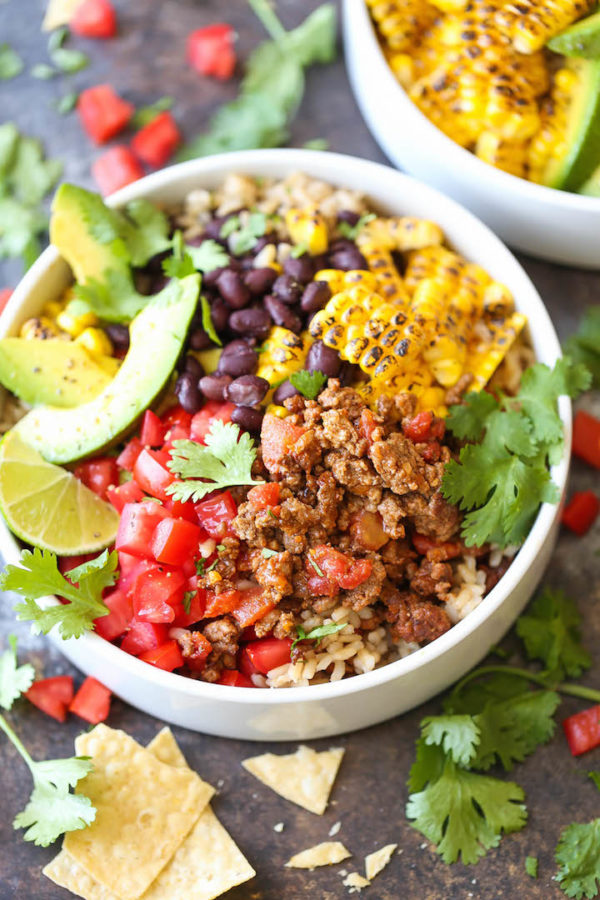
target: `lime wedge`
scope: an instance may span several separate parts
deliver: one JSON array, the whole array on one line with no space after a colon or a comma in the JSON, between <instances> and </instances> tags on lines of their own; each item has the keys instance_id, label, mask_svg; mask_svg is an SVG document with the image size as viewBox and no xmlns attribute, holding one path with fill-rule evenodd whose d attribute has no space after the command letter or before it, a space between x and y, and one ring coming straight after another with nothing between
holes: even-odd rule
<instances>
[{"instance_id":1,"label":"lime wedge","mask_svg":"<svg viewBox=\"0 0 600 900\"><path fill-rule=\"evenodd\" d=\"M39 453L25 444L17 433L11 429L0 443L0 510L11 531L24 541L37 547L53 551L59 555L76 555L101 550L115 540L119 520L118 515L111 505L102 500L66 469L46 462Z\"/></svg>"},{"instance_id":2,"label":"lime wedge","mask_svg":"<svg viewBox=\"0 0 600 900\"><path fill-rule=\"evenodd\" d=\"M592 59L600 59L600 12L596 12L577 22L550 40L547 45L553 51L564 55Z\"/></svg>"}]
</instances>

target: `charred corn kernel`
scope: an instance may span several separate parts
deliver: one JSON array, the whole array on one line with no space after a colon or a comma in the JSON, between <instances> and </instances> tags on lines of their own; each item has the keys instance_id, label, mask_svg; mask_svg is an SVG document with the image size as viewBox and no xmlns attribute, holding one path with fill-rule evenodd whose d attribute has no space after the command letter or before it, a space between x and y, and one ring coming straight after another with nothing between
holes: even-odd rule
<instances>
[{"instance_id":1,"label":"charred corn kernel","mask_svg":"<svg viewBox=\"0 0 600 900\"><path fill-rule=\"evenodd\" d=\"M82 334L86 329L97 324L98 320L97 316L91 311L85 311L77 314L71 313L68 306L60 312L56 318L57 325L64 331L75 338Z\"/></svg>"},{"instance_id":2,"label":"charred corn kernel","mask_svg":"<svg viewBox=\"0 0 600 900\"><path fill-rule=\"evenodd\" d=\"M377 280L376 276L373 272L360 269L356 270L341 271L343 287L349 288L355 286L362 288L367 292L371 292L377 290Z\"/></svg>"},{"instance_id":3,"label":"charred corn kernel","mask_svg":"<svg viewBox=\"0 0 600 900\"><path fill-rule=\"evenodd\" d=\"M259 356L259 362L256 375L266 379L272 385L287 379L292 373L302 368L308 351L308 342L301 337L286 329L275 325L270 331L264 344L264 348Z\"/></svg>"},{"instance_id":4,"label":"charred corn kernel","mask_svg":"<svg viewBox=\"0 0 600 900\"><path fill-rule=\"evenodd\" d=\"M294 244L306 247L309 255L318 255L326 252L329 244L329 239L326 221L319 211L315 209L309 209L301 210L293 207L286 213L285 220L291 238Z\"/></svg>"},{"instance_id":5,"label":"charred corn kernel","mask_svg":"<svg viewBox=\"0 0 600 900\"><path fill-rule=\"evenodd\" d=\"M213 585L218 583L222 580L222 576L214 569L207 573L206 578L209 584Z\"/></svg>"},{"instance_id":6,"label":"charred corn kernel","mask_svg":"<svg viewBox=\"0 0 600 900\"><path fill-rule=\"evenodd\" d=\"M33 339L46 340L52 338L56 338L59 334L59 330L54 322L50 319L44 316L32 318L25 321L21 327L19 337L30 340Z\"/></svg>"},{"instance_id":7,"label":"charred corn kernel","mask_svg":"<svg viewBox=\"0 0 600 900\"><path fill-rule=\"evenodd\" d=\"M374 281L373 288L385 299L389 301L408 301L408 295L407 290L388 250L368 245L362 249Z\"/></svg>"},{"instance_id":8,"label":"charred corn kernel","mask_svg":"<svg viewBox=\"0 0 600 900\"><path fill-rule=\"evenodd\" d=\"M496 24L499 29L505 30L515 48L519 53L528 54L543 48L549 39L592 10L596 5L596 0L519 0L518 3L509 3L496 13Z\"/></svg>"},{"instance_id":9,"label":"charred corn kernel","mask_svg":"<svg viewBox=\"0 0 600 900\"><path fill-rule=\"evenodd\" d=\"M400 84L406 89L410 87L414 81L417 73L417 68L415 62L409 53L389 53L387 56L388 63Z\"/></svg>"},{"instance_id":10,"label":"charred corn kernel","mask_svg":"<svg viewBox=\"0 0 600 900\"><path fill-rule=\"evenodd\" d=\"M317 272L314 277L314 281L322 281L327 283L333 295L343 289L344 285L344 279L346 272L342 270L332 269L324 269Z\"/></svg>"},{"instance_id":11,"label":"charred corn kernel","mask_svg":"<svg viewBox=\"0 0 600 900\"><path fill-rule=\"evenodd\" d=\"M436 12L435 8L422 0L378 0L367 0L367 4L380 32L384 37L390 49L397 51L408 48L418 39L420 34L428 27L434 19Z\"/></svg>"},{"instance_id":12,"label":"charred corn kernel","mask_svg":"<svg viewBox=\"0 0 600 900\"><path fill-rule=\"evenodd\" d=\"M442 243L444 235L441 229L435 223L413 217L375 218L364 225L357 238L357 243L363 253L371 248L381 251L386 250L408 251Z\"/></svg>"},{"instance_id":13,"label":"charred corn kernel","mask_svg":"<svg viewBox=\"0 0 600 900\"><path fill-rule=\"evenodd\" d=\"M486 313L493 317L506 317L512 312L513 306L513 296L509 289L502 283L495 281L491 281L485 288L483 295L483 302Z\"/></svg>"},{"instance_id":14,"label":"charred corn kernel","mask_svg":"<svg viewBox=\"0 0 600 900\"><path fill-rule=\"evenodd\" d=\"M523 314L516 312L506 318L495 320L486 319L485 339L481 340L478 336L474 337L469 345L464 370L474 375L474 381L470 390L480 390L485 386L526 324L526 318Z\"/></svg>"},{"instance_id":15,"label":"charred corn kernel","mask_svg":"<svg viewBox=\"0 0 600 900\"><path fill-rule=\"evenodd\" d=\"M463 368L466 358L466 346L462 346L451 336L447 334L438 336L423 352L424 359L439 384L446 388L455 385L463 372Z\"/></svg>"},{"instance_id":16,"label":"charred corn kernel","mask_svg":"<svg viewBox=\"0 0 600 900\"><path fill-rule=\"evenodd\" d=\"M275 416L279 418L284 418L289 415L288 410L283 406L271 403L266 407L265 414L269 414Z\"/></svg>"},{"instance_id":17,"label":"charred corn kernel","mask_svg":"<svg viewBox=\"0 0 600 900\"><path fill-rule=\"evenodd\" d=\"M545 181L547 167L556 159L562 158L567 151L567 132L570 108L579 89L579 75L577 61L573 61L569 66L559 69L555 74L554 81L550 95L543 103L541 114L541 127L531 142L528 153L529 179L540 184Z\"/></svg>"},{"instance_id":18,"label":"charred corn kernel","mask_svg":"<svg viewBox=\"0 0 600 900\"><path fill-rule=\"evenodd\" d=\"M424 389L419 399L419 407L424 410L433 410L438 416L444 416L448 413L445 404L445 391L442 387L433 386Z\"/></svg>"},{"instance_id":19,"label":"charred corn kernel","mask_svg":"<svg viewBox=\"0 0 600 900\"><path fill-rule=\"evenodd\" d=\"M277 259L277 249L275 245L270 243L263 247L254 258L253 265L254 268L272 268L279 273L283 271L281 266Z\"/></svg>"},{"instance_id":20,"label":"charred corn kernel","mask_svg":"<svg viewBox=\"0 0 600 900\"><path fill-rule=\"evenodd\" d=\"M111 356L113 352L113 346L108 336L104 330L99 328L87 327L76 337L75 342L84 348L92 357L105 356Z\"/></svg>"},{"instance_id":21,"label":"charred corn kernel","mask_svg":"<svg viewBox=\"0 0 600 900\"><path fill-rule=\"evenodd\" d=\"M468 0L429 0L440 11L449 13L461 11L466 7Z\"/></svg>"},{"instance_id":22,"label":"charred corn kernel","mask_svg":"<svg viewBox=\"0 0 600 900\"><path fill-rule=\"evenodd\" d=\"M64 303L59 300L52 300L47 303L44 307L42 311L43 316L50 319L55 320L62 311L64 307Z\"/></svg>"}]
</instances>

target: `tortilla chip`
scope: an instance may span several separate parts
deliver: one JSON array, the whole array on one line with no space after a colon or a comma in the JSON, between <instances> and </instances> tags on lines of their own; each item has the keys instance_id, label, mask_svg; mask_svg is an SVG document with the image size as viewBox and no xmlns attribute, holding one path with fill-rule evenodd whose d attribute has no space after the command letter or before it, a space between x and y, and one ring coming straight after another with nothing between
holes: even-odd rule
<instances>
[{"instance_id":1,"label":"tortilla chip","mask_svg":"<svg viewBox=\"0 0 600 900\"><path fill-rule=\"evenodd\" d=\"M77 6L81 4L81 0L49 0L42 26L42 31L50 31L60 26L69 24L76 10Z\"/></svg>"},{"instance_id":2,"label":"tortilla chip","mask_svg":"<svg viewBox=\"0 0 600 900\"><path fill-rule=\"evenodd\" d=\"M350 872L342 882L344 886L351 888L349 893L360 892L365 887L370 886L370 881L363 877L357 872Z\"/></svg>"},{"instance_id":3,"label":"tortilla chip","mask_svg":"<svg viewBox=\"0 0 600 900\"><path fill-rule=\"evenodd\" d=\"M365 859L365 869L367 878L371 880L381 872L386 867L398 845L396 844L389 844L370 854Z\"/></svg>"},{"instance_id":4,"label":"tortilla chip","mask_svg":"<svg viewBox=\"0 0 600 900\"><path fill-rule=\"evenodd\" d=\"M317 867L339 863L352 855L344 846L341 842L324 842L305 850L295 855L286 863L286 867L313 869Z\"/></svg>"},{"instance_id":5,"label":"tortilla chip","mask_svg":"<svg viewBox=\"0 0 600 900\"><path fill-rule=\"evenodd\" d=\"M66 833L63 847L87 873L123 900L138 900L172 857L206 806L215 790L188 769L180 769L165 765L125 733L100 724L91 732L79 736L75 743L77 754L93 757L94 769L75 788L88 796L97 810L96 820L85 830Z\"/></svg>"},{"instance_id":6,"label":"tortilla chip","mask_svg":"<svg viewBox=\"0 0 600 900\"><path fill-rule=\"evenodd\" d=\"M325 811L331 790L344 754L344 748L339 748L318 752L305 746L300 746L294 754L280 756L269 753L244 760L241 765L264 784L286 799L318 815L322 815Z\"/></svg>"},{"instance_id":7,"label":"tortilla chip","mask_svg":"<svg viewBox=\"0 0 600 900\"><path fill-rule=\"evenodd\" d=\"M179 768L189 768L186 760L169 727L164 727L145 748L156 757L161 762L167 765Z\"/></svg>"},{"instance_id":8,"label":"tortilla chip","mask_svg":"<svg viewBox=\"0 0 600 900\"><path fill-rule=\"evenodd\" d=\"M119 900L114 893L102 885L91 876L63 849L59 853L43 870L43 874L57 885L70 891L85 900Z\"/></svg>"}]
</instances>

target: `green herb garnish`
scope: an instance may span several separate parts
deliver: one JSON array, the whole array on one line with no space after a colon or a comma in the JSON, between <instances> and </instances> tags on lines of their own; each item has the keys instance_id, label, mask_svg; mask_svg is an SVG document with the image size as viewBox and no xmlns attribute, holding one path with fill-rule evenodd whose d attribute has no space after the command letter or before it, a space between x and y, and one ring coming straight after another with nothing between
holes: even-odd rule
<instances>
[{"instance_id":1,"label":"green herb garnish","mask_svg":"<svg viewBox=\"0 0 600 900\"><path fill-rule=\"evenodd\" d=\"M256 457L256 449L252 440L247 432L241 432L238 425L214 419L205 440L205 446L189 440L179 440L174 442L168 469L187 480L173 482L166 490L174 499L184 502L191 499L196 502L213 491L236 485L248 485L261 483L252 479L251 469Z\"/></svg>"},{"instance_id":2,"label":"green herb garnish","mask_svg":"<svg viewBox=\"0 0 600 900\"><path fill-rule=\"evenodd\" d=\"M574 362L584 364L592 374L593 382L592 386L596 388L600 387L600 304L589 307L584 313L577 332L564 343L564 352L570 356Z\"/></svg>"},{"instance_id":3,"label":"green herb garnish","mask_svg":"<svg viewBox=\"0 0 600 900\"><path fill-rule=\"evenodd\" d=\"M230 238L229 244L234 254L238 256L250 251L255 245L259 237L263 236L266 232L267 224L267 216L263 213L254 211L250 213L246 223L242 224L239 216L232 216L225 222L220 232L221 238Z\"/></svg>"},{"instance_id":4,"label":"green herb garnish","mask_svg":"<svg viewBox=\"0 0 600 900\"><path fill-rule=\"evenodd\" d=\"M63 45L69 34L69 29L64 26L53 31L50 36L48 42L48 53L53 64L62 72L68 74L73 74L87 67L90 62L89 57L81 51L74 49L65 48Z\"/></svg>"},{"instance_id":5,"label":"green herb garnish","mask_svg":"<svg viewBox=\"0 0 600 900\"><path fill-rule=\"evenodd\" d=\"M340 233L344 237L351 240L355 240L365 225L376 218L375 213L362 214L361 216L355 225L351 225L347 222L340 222L338 225L338 229Z\"/></svg>"},{"instance_id":6,"label":"green herb garnish","mask_svg":"<svg viewBox=\"0 0 600 900\"><path fill-rule=\"evenodd\" d=\"M185 248L192 260L195 268L204 273L210 272L218 268L227 266L230 257L221 245L212 239L209 239L202 242L201 246L195 247L187 244Z\"/></svg>"},{"instance_id":7,"label":"green herb garnish","mask_svg":"<svg viewBox=\"0 0 600 900\"><path fill-rule=\"evenodd\" d=\"M600 888L600 817L586 824L571 824L562 831L555 853L555 858L560 868L555 879L569 898L597 898Z\"/></svg>"},{"instance_id":8,"label":"green herb garnish","mask_svg":"<svg viewBox=\"0 0 600 900\"><path fill-rule=\"evenodd\" d=\"M318 370L311 372L305 370L301 370L290 374L289 379L290 383L307 399L314 399L319 395L329 376Z\"/></svg>"},{"instance_id":9,"label":"green herb garnish","mask_svg":"<svg viewBox=\"0 0 600 900\"><path fill-rule=\"evenodd\" d=\"M266 559L272 558L273 557L278 556L278 552L266 547L261 549L261 555Z\"/></svg>"},{"instance_id":10,"label":"green herb garnish","mask_svg":"<svg viewBox=\"0 0 600 900\"><path fill-rule=\"evenodd\" d=\"M316 640L318 645L323 637L336 633L346 627L346 623L335 624L331 623L318 626L313 629L307 634L301 625L296 626L297 637L291 645L291 651L300 641L311 640Z\"/></svg>"},{"instance_id":11,"label":"green herb garnish","mask_svg":"<svg viewBox=\"0 0 600 900\"><path fill-rule=\"evenodd\" d=\"M34 78L40 80L51 80L59 74L59 70L43 62L32 67L29 74Z\"/></svg>"},{"instance_id":12,"label":"green herb garnish","mask_svg":"<svg viewBox=\"0 0 600 900\"><path fill-rule=\"evenodd\" d=\"M532 878L536 879L538 876L538 861L537 857L527 856L525 862L525 869L527 874Z\"/></svg>"},{"instance_id":13,"label":"green herb garnish","mask_svg":"<svg viewBox=\"0 0 600 900\"><path fill-rule=\"evenodd\" d=\"M10 80L17 76L23 71L24 67L23 61L19 55L7 42L0 43L0 80Z\"/></svg>"},{"instance_id":14,"label":"green herb garnish","mask_svg":"<svg viewBox=\"0 0 600 900\"><path fill-rule=\"evenodd\" d=\"M138 109L133 116L131 120L131 124L134 128L139 129L149 124L162 112L171 109L174 103L174 98L170 96L163 96L155 101L154 103Z\"/></svg>"}]
</instances>

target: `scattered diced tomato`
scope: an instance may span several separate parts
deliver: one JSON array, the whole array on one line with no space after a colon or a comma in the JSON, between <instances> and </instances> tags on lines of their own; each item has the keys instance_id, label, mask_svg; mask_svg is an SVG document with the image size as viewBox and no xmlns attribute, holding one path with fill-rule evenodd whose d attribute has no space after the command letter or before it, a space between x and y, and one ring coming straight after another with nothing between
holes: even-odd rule
<instances>
[{"instance_id":1,"label":"scattered diced tomato","mask_svg":"<svg viewBox=\"0 0 600 900\"><path fill-rule=\"evenodd\" d=\"M121 514L116 540L116 549L132 555L147 559L152 557L150 542L155 529L159 522L168 517L167 511L158 503L149 500L141 503L129 503L125 505Z\"/></svg>"},{"instance_id":2,"label":"scattered diced tomato","mask_svg":"<svg viewBox=\"0 0 600 900\"><path fill-rule=\"evenodd\" d=\"M170 640L158 647L144 652L138 658L158 668L169 672L184 665L184 659L178 644L176 640Z\"/></svg>"},{"instance_id":3,"label":"scattered diced tomato","mask_svg":"<svg viewBox=\"0 0 600 900\"><path fill-rule=\"evenodd\" d=\"M258 510L260 510L275 506L279 503L280 497L280 485L277 483L265 483L252 488L248 493L247 500Z\"/></svg>"},{"instance_id":4,"label":"scattered diced tomato","mask_svg":"<svg viewBox=\"0 0 600 900\"><path fill-rule=\"evenodd\" d=\"M124 591L128 592L134 577L138 570L142 561L139 557L123 551L118 551L118 555L119 563L118 567L119 573L118 587Z\"/></svg>"},{"instance_id":5,"label":"scattered diced tomato","mask_svg":"<svg viewBox=\"0 0 600 900\"><path fill-rule=\"evenodd\" d=\"M85 89L80 93L77 104L77 108L83 127L95 143L101 144L111 139L127 125L135 110L134 106L120 97L109 84L102 84Z\"/></svg>"},{"instance_id":6,"label":"scattered diced tomato","mask_svg":"<svg viewBox=\"0 0 600 900\"><path fill-rule=\"evenodd\" d=\"M233 520L237 514L237 506L230 492L225 490L214 494L207 499L195 504L195 508L199 523L209 536L217 540L221 539L227 534L229 522Z\"/></svg>"},{"instance_id":7,"label":"scattered diced tomato","mask_svg":"<svg viewBox=\"0 0 600 900\"><path fill-rule=\"evenodd\" d=\"M146 560L140 566L132 581L130 588L135 617L141 620L156 623L168 623L173 622L175 615L175 610L183 601L186 583L186 578L181 569L167 566Z\"/></svg>"},{"instance_id":8,"label":"scattered diced tomato","mask_svg":"<svg viewBox=\"0 0 600 900\"><path fill-rule=\"evenodd\" d=\"M10 288L2 288L0 291L0 313L2 313L14 291Z\"/></svg>"},{"instance_id":9,"label":"scattered diced tomato","mask_svg":"<svg viewBox=\"0 0 600 900\"><path fill-rule=\"evenodd\" d=\"M65 722L68 708L73 698L74 692L72 676L63 675L51 677L34 682L24 694L30 702L42 711L60 722Z\"/></svg>"},{"instance_id":10,"label":"scattered diced tomato","mask_svg":"<svg viewBox=\"0 0 600 900\"><path fill-rule=\"evenodd\" d=\"M121 468L126 470L132 472L136 461L143 448L143 446L139 438L133 437L127 444L117 458L117 465Z\"/></svg>"},{"instance_id":11,"label":"scattered diced tomato","mask_svg":"<svg viewBox=\"0 0 600 900\"><path fill-rule=\"evenodd\" d=\"M188 412L178 405L176 405L168 409L166 413L163 414L162 421L167 430L175 426L180 426L188 430L188 433L191 426L192 414Z\"/></svg>"},{"instance_id":12,"label":"scattered diced tomato","mask_svg":"<svg viewBox=\"0 0 600 900\"><path fill-rule=\"evenodd\" d=\"M151 410L146 410L143 418L140 437L141 444L146 447L151 447L155 448L161 446L166 435L167 427L159 417Z\"/></svg>"},{"instance_id":13,"label":"scattered diced tomato","mask_svg":"<svg viewBox=\"0 0 600 900\"><path fill-rule=\"evenodd\" d=\"M273 637L266 637L250 643L244 648L251 661L259 672L266 675L270 670L278 667L290 662L290 656L292 643L292 639L280 639Z\"/></svg>"},{"instance_id":14,"label":"scattered diced tomato","mask_svg":"<svg viewBox=\"0 0 600 900\"><path fill-rule=\"evenodd\" d=\"M220 403L216 401L208 401L201 410L192 417L190 429L190 435L191 439L197 442L204 443L205 438L209 431L212 424L213 420L217 419L221 421L225 424L231 422L231 415L235 408L234 404L228 402L224 403Z\"/></svg>"},{"instance_id":15,"label":"scattered diced tomato","mask_svg":"<svg viewBox=\"0 0 600 900\"><path fill-rule=\"evenodd\" d=\"M208 595L207 591L203 589L197 589L191 590L188 583L188 590L193 595L188 598L187 609L182 600L175 608L175 616L172 622L174 626L186 628L196 623L206 616L206 599Z\"/></svg>"},{"instance_id":16,"label":"scattered diced tomato","mask_svg":"<svg viewBox=\"0 0 600 900\"><path fill-rule=\"evenodd\" d=\"M127 592L120 587L117 587L101 600L109 609L109 614L98 618L94 621L95 632L106 640L111 641L123 634L130 622L133 614L132 604Z\"/></svg>"},{"instance_id":17,"label":"scattered diced tomato","mask_svg":"<svg viewBox=\"0 0 600 900\"><path fill-rule=\"evenodd\" d=\"M171 495L164 503L164 507L170 514L174 518L183 518L192 523L196 524L198 520L195 508L193 502L189 501L183 502L174 499ZM208 536L204 531L201 540L205 540Z\"/></svg>"},{"instance_id":18,"label":"scattered diced tomato","mask_svg":"<svg viewBox=\"0 0 600 900\"><path fill-rule=\"evenodd\" d=\"M233 616L242 628L252 625L260 619L275 606L277 601L273 599L260 587L249 588L240 592L240 598L238 603L232 611Z\"/></svg>"},{"instance_id":19,"label":"scattered diced tomato","mask_svg":"<svg viewBox=\"0 0 600 900\"><path fill-rule=\"evenodd\" d=\"M334 597L339 593L339 586L337 582L323 576L320 576L315 573L309 575L307 583L309 591L312 596L319 597L323 596Z\"/></svg>"},{"instance_id":20,"label":"scattered diced tomato","mask_svg":"<svg viewBox=\"0 0 600 900\"><path fill-rule=\"evenodd\" d=\"M142 177L144 173L137 159L130 149L122 144L110 148L95 160L92 165L92 174L102 194L106 196L111 194Z\"/></svg>"},{"instance_id":21,"label":"scattered diced tomato","mask_svg":"<svg viewBox=\"0 0 600 900\"><path fill-rule=\"evenodd\" d=\"M225 614L231 612L239 604L241 597L241 592L237 590L230 590L217 594L211 591L207 592L206 597L205 618L213 617Z\"/></svg>"},{"instance_id":22,"label":"scattered diced tomato","mask_svg":"<svg viewBox=\"0 0 600 900\"><path fill-rule=\"evenodd\" d=\"M361 437L371 444L373 440L373 433L378 426L371 411L366 409L361 412L359 423L359 433Z\"/></svg>"},{"instance_id":23,"label":"scattered diced tomato","mask_svg":"<svg viewBox=\"0 0 600 900\"><path fill-rule=\"evenodd\" d=\"M253 688L255 687L251 680L244 674L236 670L225 669L216 683L222 685L240 687Z\"/></svg>"},{"instance_id":24,"label":"scattered diced tomato","mask_svg":"<svg viewBox=\"0 0 600 900\"><path fill-rule=\"evenodd\" d=\"M573 755L579 755L600 746L600 705L596 705L571 716L564 720L562 724L570 750Z\"/></svg>"},{"instance_id":25,"label":"scattered diced tomato","mask_svg":"<svg viewBox=\"0 0 600 900\"><path fill-rule=\"evenodd\" d=\"M379 513L370 512L364 509L356 513L351 522L350 531L355 541L363 548L367 550L376 551L389 541L391 537L384 531L382 519Z\"/></svg>"},{"instance_id":26,"label":"scattered diced tomato","mask_svg":"<svg viewBox=\"0 0 600 900\"><path fill-rule=\"evenodd\" d=\"M418 413L402 426L404 434L411 440L416 443L430 442L436 442L444 436L445 430L445 424L442 418L434 416L433 412L429 410L425 410Z\"/></svg>"},{"instance_id":27,"label":"scattered diced tomato","mask_svg":"<svg viewBox=\"0 0 600 900\"><path fill-rule=\"evenodd\" d=\"M182 566L186 560L191 559L198 553L198 547L202 534L202 528L186 520L169 518L164 520L158 524L153 534L151 546L154 557L157 561L171 565Z\"/></svg>"},{"instance_id":28,"label":"scattered diced tomato","mask_svg":"<svg viewBox=\"0 0 600 900\"><path fill-rule=\"evenodd\" d=\"M137 482L131 480L118 486L109 486L107 490L107 499L120 514L126 504L143 501L144 495Z\"/></svg>"},{"instance_id":29,"label":"scattered diced tomato","mask_svg":"<svg viewBox=\"0 0 600 900\"><path fill-rule=\"evenodd\" d=\"M70 20L69 25L72 31L79 36L96 39L109 39L116 35L117 27L116 14L110 0L83 0L77 6L73 15Z\"/></svg>"},{"instance_id":30,"label":"scattered diced tomato","mask_svg":"<svg viewBox=\"0 0 600 900\"><path fill-rule=\"evenodd\" d=\"M166 500L169 496L165 489L176 480L175 476L167 467L167 463L170 457L161 451L144 448L135 462L133 473L133 477L143 491L160 500Z\"/></svg>"},{"instance_id":31,"label":"scattered diced tomato","mask_svg":"<svg viewBox=\"0 0 600 900\"><path fill-rule=\"evenodd\" d=\"M597 517L600 510L600 501L596 495L591 491L574 492L569 502L564 508L561 519L562 523L579 536L584 535L589 529Z\"/></svg>"},{"instance_id":32,"label":"scattered diced tomato","mask_svg":"<svg viewBox=\"0 0 600 900\"><path fill-rule=\"evenodd\" d=\"M426 556L431 555L438 561L451 559L460 556L464 551L464 547L461 542L457 541L453 542L437 542L431 537L417 533L412 534L412 542L415 549L419 554Z\"/></svg>"},{"instance_id":33,"label":"scattered diced tomato","mask_svg":"<svg viewBox=\"0 0 600 900\"><path fill-rule=\"evenodd\" d=\"M327 545L320 545L310 549L306 563L307 572L311 575L313 573L320 574L316 567L321 570L324 576L335 582L343 589L353 589L366 580L372 573L372 561L367 559L355 559L344 554Z\"/></svg>"},{"instance_id":34,"label":"scattered diced tomato","mask_svg":"<svg viewBox=\"0 0 600 900\"><path fill-rule=\"evenodd\" d=\"M368 559L358 559L352 561L347 571L338 580L340 587L346 590L351 590L363 583L371 576L373 567L372 561Z\"/></svg>"},{"instance_id":35,"label":"scattered diced tomato","mask_svg":"<svg viewBox=\"0 0 600 900\"><path fill-rule=\"evenodd\" d=\"M147 165L153 168L159 168L167 162L181 142L181 134L170 112L164 110L136 133L131 142L131 146L135 154Z\"/></svg>"},{"instance_id":36,"label":"scattered diced tomato","mask_svg":"<svg viewBox=\"0 0 600 900\"><path fill-rule=\"evenodd\" d=\"M596 418L588 413L580 410L575 415L573 426L573 453L595 467L600 469L600 419Z\"/></svg>"},{"instance_id":37,"label":"scattered diced tomato","mask_svg":"<svg viewBox=\"0 0 600 900\"><path fill-rule=\"evenodd\" d=\"M252 661L247 652L246 647L243 647L240 651L238 657L238 665L240 672L249 678L255 674L261 674Z\"/></svg>"},{"instance_id":38,"label":"scattered diced tomato","mask_svg":"<svg viewBox=\"0 0 600 900\"><path fill-rule=\"evenodd\" d=\"M229 24L223 23L216 23L209 26L198 29L189 34L187 41L187 59L191 66L201 75L214 77L221 80L226 80L232 77L236 63L236 58L234 46L235 32Z\"/></svg>"},{"instance_id":39,"label":"scattered diced tomato","mask_svg":"<svg viewBox=\"0 0 600 900\"><path fill-rule=\"evenodd\" d=\"M127 633L124 637L120 645L121 649L134 656L138 656L142 653L155 649L167 642L168 638L168 629L165 624L137 621L133 621Z\"/></svg>"},{"instance_id":40,"label":"scattered diced tomato","mask_svg":"<svg viewBox=\"0 0 600 900\"><path fill-rule=\"evenodd\" d=\"M279 463L306 431L306 429L293 423L287 418L280 418L270 414L266 414L263 419L261 430L261 446L264 465L271 474L279 474Z\"/></svg>"},{"instance_id":41,"label":"scattered diced tomato","mask_svg":"<svg viewBox=\"0 0 600 900\"><path fill-rule=\"evenodd\" d=\"M97 457L80 463L74 470L75 477L82 481L84 485L90 489L104 500L108 499L107 491L110 486L117 486L119 482L119 476L117 462L114 457Z\"/></svg>"},{"instance_id":42,"label":"scattered diced tomato","mask_svg":"<svg viewBox=\"0 0 600 900\"><path fill-rule=\"evenodd\" d=\"M110 712L111 691L96 679L90 676L85 679L69 706L69 710L90 723L94 725L104 721Z\"/></svg>"}]
</instances>

